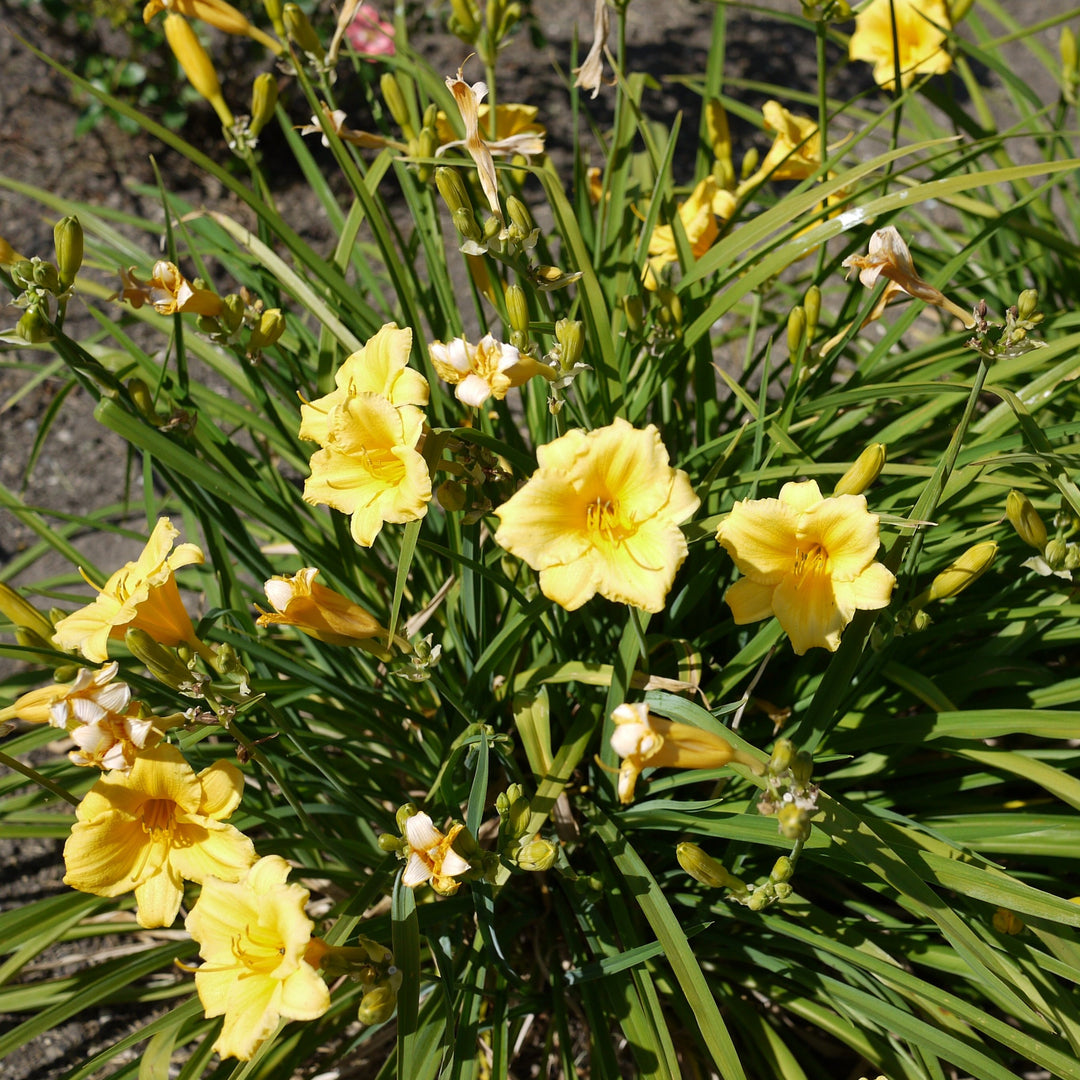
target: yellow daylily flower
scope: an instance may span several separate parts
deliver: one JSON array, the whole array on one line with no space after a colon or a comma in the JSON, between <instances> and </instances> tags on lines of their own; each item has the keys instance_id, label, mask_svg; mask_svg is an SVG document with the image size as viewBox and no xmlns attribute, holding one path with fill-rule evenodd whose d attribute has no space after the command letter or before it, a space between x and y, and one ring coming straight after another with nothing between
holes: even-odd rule
<instances>
[{"instance_id":1,"label":"yellow daylily flower","mask_svg":"<svg viewBox=\"0 0 1080 1080\"><path fill-rule=\"evenodd\" d=\"M495 112L495 143L500 143L504 140L523 135L542 140L546 137L546 128L537 121L538 107L519 103L497 104ZM436 135L440 146L461 145L456 132L446 113L440 109L436 116ZM478 107L478 131L484 133L490 132L490 104L481 102ZM531 152L540 153L542 149Z\"/></svg>"},{"instance_id":2,"label":"yellow daylily flower","mask_svg":"<svg viewBox=\"0 0 1080 1080\"><path fill-rule=\"evenodd\" d=\"M969 329L975 325L973 315L946 297L937 289L920 277L915 270L909 248L895 227L889 226L874 232L870 238L867 256L851 255L841 263L845 268L858 270L860 283L871 290L882 276L888 280L888 284L873 309L863 322L864 326L880 317L889 301L901 294L909 295L941 308L958 318Z\"/></svg>"},{"instance_id":3,"label":"yellow daylily flower","mask_svg":"<svg viewBox=\"0 0 1080 1080\"><path fill-rule=\"evenodd\" d=\"M530 357L521 355L516 347L498 341L488 333L475 346L462 337L445 344L440 341L431 342L428 347L432 363L440 377L455 386L455 397L464 404L479 408L490 396L502 401L509 389L521 385L540 371L539 365Z\"/></svg>"},{"instance_id":4,"label":"yellow daylily flower","mask_svg":"<svg viewBox=\"0 0 1080 1080\"><path fill-rule=\"evenodd\" d=\"M261 611L255 625L263 628L274 625L293 626L321 641L337 645L362 645L377 637L387 635L387 630L364 608L337 592L314 581L320 570L306 566L291 576L275 576L265 582L266 597L275 610L271 612Z\"/></svg>"},{"instance_id":5,"label":"yellow daylily flower","mask_svg":"<svg viewBox=\"0 0 1080 1080\"><path fill-rule=\"evenodd\" d=\"M225 821L240 804L243 776L233 764L221 760L196 775L175 746L161 745L139 754L129 772L110 771L92 787L77 808L77 821L64 848L65 883L78 890L110 898L134 890L137 903L136 920L145 928L168 926L174 921L183 897L182 879L201 882L211 875L235 882L256 858L251 840Z\"/></svg>"},{"instance_id":6,"label":"yellow daylily flower","mask_svg":"<svg viewBox=\"0 0 1080 1080\"><path fill-rule=\"evenodd\" d=\"M672 468L658 430L652 425L640 431L618 418L611 425L586 433L576 428L537 451L539 467L530 480L494 513L501 519L494 541L539 571L539 584L544 595L568 610L576 610L598 592L610 600L655 612L662 610L677 571L687 555L687 543L679 527L700 505L685 472Z\"/></svg>"},{"instance_id":7,"label":"yellow daylily flower","mask_svg":"<svg viewBox=\"0 0 1080 1080\"><path fill-rule=\"evenodd\" d=\"M204 656L209 650L195 635L193 626L180 598L173 571L184 566L203 563L204 555L197 545L186 543L173 548L173 541L179 534L168 518L160 518L142 553L136 561L127 563L109 578L92 603L60 620L56 625L52 641L62 650L76 650L93 663L105 663L108 659L107 642L110 637L122 640L128 628L143 629L160 644L169 647L186 643Z\"/></svg>"},{"instance_id":8,"label":"yellow daylily flower","mask_svg":"<svg viewBox=\"0 0 1080 1080\"><path fill-rule=\"evenodd\" d=\"M261 1043L274 1032L280 1019L313 1020L323 1015L330 1006L329 988L305 957L312 942L313 921L304 914L309 892L297 883L288 883L289 865L278 855L261 857L240 880L208 877L184 925L197 944L204 963L195 971L196 989L207 1017L224 1016L224 1025L212 1048L222 1056L249 1060Z\"/></svg>"},{"instance_id":9,"label":"yellow daylily flower","mask_svg":"<svg viewBox=\"0 0 1080 1080\"><path fill-rule=\"evenodd\" d=\"M431 477L423 456L415 449L423 433L423 411L411 405L395 407L387 398L371 393L351 394L343 403L333 406L327 414L324 447L310 458L311 475L305 483L303 498L312 504L323 504L351 516L351 534L358 545L371 547L384 523L406 523L424 517L431 497Z\"/></svg>"},{"instance_id":10,"label":"yellow daylily flower","mask_svg":"<svg viewBox=\"0 0 1080 1080\"><path fill-rule=\"evenodd\" d=\"M619 770L617 795L624 805L632 802L637 779L644 768L668 767L690 769L716 769L734 761L748 766L758 773L763 771L757 759L735 748L726 739L700 728L652 715L645 703L622 703L611 713L615 727L611 737L611 745L623 760Z\"/></svg>"},{"instance_id":11,"label":"yellow daylily flower","mask_svg":"<svg viewBox=\"0 0 1080 1080\"><path fill-rule=\"evenodd\" d=\"M878 517L868 512L864 495L845 495L823 498L815 481L785 484L776 499L739 500L717 530L717 538L744 576L729 587L724 596L738 625L776 616L799 656L814 646L836 651L843 631L858 609L873 610L888 605L895 578L883 564L873 561L879 547Z\"/></svg>"},{"instance_id":12,"label":"yellow daylily flower","mask_svg":"<svg viewBox=\"0 0 1080 1080\"><path fill-rule=\"evenodd\" d=\"M150 280L142 281L136 276L134 267L120 271L122 282L121 291L112 298L127 301L136 309L149 302L159 314L192 313L216 317L223 309L221 298L211 290L196 288L188 281L174 264L165 260L159 260L154 264Z\"/></svg>"},{"instance_id":13,"label":"yellow daylily flower","mask_svg":"<svg viewBox=\"0 0 1080 1080\"><path fill-rule=\"evenodd\" d=\"M180 14L168 12L163 23L166 39L178 62L194 89L212 105L225 129L232 128L235 119L223 97L218 76L212 60L206 51L188 20Z\"/></svg>"},{"instance_id":14,"label":"yellow daylily flower","mask_svg":"<svg viewBox=\"0 0 1080 1080\"><path fill-rule=\"evenodd\" d=\"M821 143L817 122L809 118L792 114L777 101L769 100L762 107L765 130L775 133L774 141L757 171L740 185L740 192L767 178L773 180L801 180L813 175L822 165Z\"/></svg>"},{"instance_id":15,"label":"yellow daylily flower","mask_svg":"<svg viewBox=\"0 0 1080 1080\"><path fill-rule=\"evenodd\" d=\"M283 51L283 46L254 25L237 9L223 0L148 0L143 9L144 23L148 24L161 10L190 18L198 18L227 34L250 37L278 54Z\"/></svg>"},{"instance_id":16,"label":"yellow daylily flower","mask_svg":"<svg viewBox=\"0 0 1080 1080\"><path fill-rule=\"evenodd\" d=\"M721 187L711 173L698 183L688 198L678 205L677 211L695 259L700 257L712 246L719 234L719 221L727 221L735 211L736 202L734 194ZM648 249L649 258L643 278L646 288L653 290L657 287L657 275L668 265L678 261L678 253L672 225L656 225L651 236Z\"/></svg>"},{"instance_id":17,"label":"yellow daylily flower","mask_svg":"<svg viewBox=\"0 0 1080 1080\"><path fill-rule=\"evenodd\" d=\"M461 884L454 879L470 869L470 863L453 849L454 839L465 829L462 824L454 824L446 835L435 827L430 816L422 812L418 812L407 819L404 828L405 838L408 844L408 855L402 878L402 884L408 887L415 887L429 882L436 891L443 895L452 895Z\"/></svg>"},{"instance_id":18,"label":"yellow daylily flower","mask_svg":"<svg viewBox=\"0 0 1080 1080\"><path fill-rule=\"evenodd\" d=\"M952 58L943 47L951 24L946 0L874 0L856 16L856 28L849 41L849 59L865 61L874 65L873 76L878 85L889 90L894 90L897 59L894 49L894 16L901 85L906 89L918 74L942 74L952 67Z\"/></svg>"},{"instance_id":19,"label":"yellow daylily flower","mask_svg":"<svg viewBox=\"0 0 1080 1080\"><path fill-rule=\"evenodd\" d=\"M426 378L420 373L408 367L413 335L410 328L399 329L393 322L385 325L360 349L347 357L335 374L336 389L319 399L302 403L300 437L326 446L329 437L328 417L331 410L357 395L372 394L381 396L394 406L425 406L429 399L429 388Z\"/></svg>"}]
</instances>

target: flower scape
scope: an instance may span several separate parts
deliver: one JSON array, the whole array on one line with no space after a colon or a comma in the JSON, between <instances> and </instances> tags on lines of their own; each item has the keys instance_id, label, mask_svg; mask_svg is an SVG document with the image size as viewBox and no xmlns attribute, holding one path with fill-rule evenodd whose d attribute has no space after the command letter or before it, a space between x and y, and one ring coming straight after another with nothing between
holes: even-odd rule
<instances>
[{"instance_id":1,"label":"flower scape","mask_svg":"<svg viewBox=\"0 0 1080 1080\"><path fill-rule=\"evenodd\" d=\"M129 46L126 75L103 56L75 56L72 71L41 50L82 101L144 129L134 148L162 138L156 186L97 206L16 173L19 155L0 155L4 459L0 488L0 1055L14 1080L138 1076L140 1080L709 1077L709 1080L1080 1080L1080 905L1075 884L1080 604L1080 152L1076 18L986 0L804 0L771 13L718 4L153 0L132 14L109 5L72 6L84 40L107 7ZM61 506L43 479L46 463L80 461L64 482L77 489L89 468L109 491ZM80 399L116 444L64 433ZM54 1062L72 1018L97 1026ZM781 63L740 52L747 41L766 41Z\"/></svg>"}]
</instances>

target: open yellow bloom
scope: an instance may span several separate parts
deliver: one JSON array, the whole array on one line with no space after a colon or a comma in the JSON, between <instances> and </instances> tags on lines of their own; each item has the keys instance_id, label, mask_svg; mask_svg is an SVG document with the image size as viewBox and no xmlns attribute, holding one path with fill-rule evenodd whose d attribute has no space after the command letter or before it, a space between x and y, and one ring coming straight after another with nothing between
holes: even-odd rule
<instances>
[{"instance_id":1,"label":"open yellow bloom","mask_svg":"<svg viewBox=\"0 0 1080 1080\"><path fill-rule=\"evenodd\" d=\"M700 257L712 246L719 234L719 220L726 221L735 212L736 196L720 186L714 176L709 174L697 185L686 201L679 204L677 210L683 228L695 259ZM657 287L656 276L668 265L679 260L672 225L658 225L654 229L649 241L647 266L644 276L644 283L651 291Z\"/></svg>"},{"instance_id":2,"label":"open yellow bloom","mask_svg":"<svg viewBox=\"0 0 1080 1080\"><path fill-rule=\"evenodd\" d=\"M539 468L527 483L494 512L501 521L494 540L537 570L542 593L568 610L576 610L598 592L610 600L655 612L662 610L676 573L687 555L687 543L679 527L700 505L685 472L672 468L658 430L652 425L640 431L620 418L611 425L586 433L576 428L537 451Z\"/></svg>"},{"instance_id":3,"label":"open yellow bloom","mask_svg":"<svg viewBox=\"0 0 1080 1080\"><path fill-rule=\"evenodd\" d=\"M145 928L168 926L174 921L183 897L182 879L200 882L211 875L235 882L255 859L252 841L225 821L240 803L244 779L235 766L221 760L196 775L175 746L161 745L139 754L129 772L110 771L92 787L77 808L77 821L63 850L67 871L63 881L74 889L111 898L133 890L137 903L136 921Z\"/></svg>"},{"instance_id":4,"label":"open yellow bloom","mask_svg":"<svg viewBox=\"0 0 1080 1080\"><path fill-rule=\"evenodd\" d=\"M496 144L516 136L529 136L533 140L544 140L547 129L537 121L538 110L536 106L517 103L497 104L495 112L495 138ZM440 110L436 117L436 134L440 145L460 145L457 134L446 113ZM479 133L489 133L490 106L486 103L480 103L477 112ZM528 151L539 153L539 148Z\"/></svg>"},{"instance_id":5,"label":"open yellow bloom","mask_svg":"<svg viewBox=\"0 0 1080 1080\"><path fill-rule=\"evenodd\" d=\"M777 101L769 100L762 107L765 129L775 134L774 142L755 174L740 185L740 190L753 186L762 179L781 180L801 180L813 175L822 165L821 143L817 122L809 118L792 114Z\"/></svg>"},{"instance_id":6,"label":"open yellow bloom","mask_svg":"<svg viewBox=\"0 0 1080 1080\"><path fill-rule=\"evenodd\" d=\"M139 559L126 564L109 578L92 603L60 620L56 625L53 642L61 649L78 651L91 662L102 663L108 661L107 642L110 637L122 640L129 626L144 630L160 644L169 648L184 643L203 653L206 647L195 636L194 629L180 598L173 571L183 566L203 563L203 552L194 544L182 544L173 549L173 541L179 534L168 518L160 518Z\"/></svg>"},{"instance_id":7,"label":"open yellow bloom","mask_svg":"<svg viewBox=\"0 0 1080 1080\"><path fill-rule=\"evenodd\" d=\"M906 89L919 74L940 74L949 70L953 60L943 47L947 37L946 31L951 25L947 3L943 0L874 0L856 16L856 28L849 41L849 55L852 60L862 60L874 64L873 77L877 84L888 90L894 89L897 60L894 50L893 12L895 14L895 29L901 84Z\"/></svg>"},{"instance_id":8,"label":"open yellow bloom","mask_svg":"<svg viewBox=\"0 0 1080 1080\"><path fill-rule=\"evenodd\" d=\"M454 824L446 835L435 827L429 815L420 811L406 820L404 830L409 849L406 865L402 877L402 885L413 887L429 882L436 891L443 895L452 895L461 883L453 880L470 869L470 863L453 849L454 840L465 827L461 824Z\"/></svg>"},{"instance_id":9,"label":"open yellow bloom","mask_svg":"<svg viewBox=\"0 0 1080 1080\"><path fill-rule=\"evenodd\" d=\"M490 396L502 401L510 388L520 386L539 371L539 365L528 356L522 356L516 347L498 341L489 333L474 346L462 336L447 343L436 341L429 343L429 355L438 375L455 387L455 397L464 404L479 408Z\"/></svg>"},{"instance_id":10,"label":"open yellow bloom","mask_svg":"<svg viewBox=\"0 0 1080 1080\"><path fill-rule=\"evenodd\" d=\"M625 804L632 802L637 778L644 768L672 767L688 769L716 769L734 761L747 765L759 773L763 770L757 760L732 746L726 739L700 728L651 715L645 703L622 703L611 713L615 725L610 744L623 760L619 770L618 789L619 801Z\"/></svg>"},{"instance_id":11,"label":"open yellow bloom","mask_svg":"<svg viewBox=\"0 0 1080 1080\"><path fill-rule=\"evenodd\" d=\"M384 523L405 523L424 517L431 497L431 480L427 464L416 448L423 431L423 412L414 406L396 407L384 397L371 393L354 395L329 410L324 448L313 455L310 461L312 473L305 483L303 498L310 503L323 504L351 516L351 534L358 545L371 547Z\"/></svg>"},{"instance_id":12,"label":"open yellow bloom","mask_svg":"<svg viewBox=\"0 0 1080 1080\"><path fill-rule=\"evenodd\" d=\"M149 302L159 314L191 313L210 316L216 316L222 312L223 305L219 296L210 290L198 289L191 285L174 264L165 260L159 260L153 266L151 280L143 281L134 275L134 266L126 271L121 270L122 288L116 298L127 301L136 309Z\"/></svg>"},{"instance_id":13,"label":"open yellow bloom","mask_svg":"<svg viewBox=\"0 0 1080 1080\"><path fill-rule=\"evenodd\" d=\"M290 867L280 856L272 855L258 860L239 881L208 877L184 927L199 944L204 963L195 971L196 988L207 1017L224 1016L224 1026L212 1048L222 1056L249 1060L260 1044L275 1031L280 1019L313 1020L324 1014L331 1004L328 988L313 966L305 959L314 925L304 911L310 893L299 884L286 882Z\"/></svg>"},{"instance_id":14,"label":"open yellow bloom","mask_svg":"<svg viewBox=\"0 0 1080 1080\"><path fill-rule=\"evenodd\" d=\"M872 310L863 322L864 326L880 317L890 300L901 294L909 295L946 310L959 319L970 329L975 325L973 315L946 297L937 289L920 277L915 270L909 248L895 227L889 226L874 232L870 238L867 256L851 255L841 263L846 268L858 270L860 283L871 290L882 276L888 280L888 284Z\"/></svg>"},{"instance_id":15,"label":"open yellow bloom","mask_svg":"<svg viewBox=\"0 0 1080 1080\"><path fill-rule=\"evenodd\" d=\"M256 626L286 625L293 626L321 641L338 645L359 645L388 632L367 610L339 593L316 582L319 569L306 566L292 576L276 576L266 581L264 586L267 598L275 610L271 612L260 611Z\"/></svg>"},{"instance_id":16,"label":"open yellow bloom","mask_svg":"<svg viewBox=\"0 0 1080 1080\"><path fill-rule=\"evenodd\" d=\"M744 577L729 587L724 596L738 625L776 616L799 656L814 646L836 651L842 632L859 609L876 610L888 605L895 578L883 564L873 561L879 547L878 517L868 512L864 495L845 495L823 498L815 480L785 484L776 499L739 500L717 530L717 538Z\"/></svg>"},{"instance_id":17,"label":"open yellow bloom","mask_svg":"<svg viewBox=\"0 0 1080 1080\"><path fill-rule=\"evenodd\" d=\"M335 374L336 389L316 400L301 404L301 425L299 433L301 438L326 445L329 437L328 416L332 408L346 403L350 397L362 394L374 394L383 397L393 406L425 406L429 399L429 385L422 374L408 367L413 335L410 328L400 329L393 322L385 325L359 350L347 357Z\"/></svg>"}]
</instances>

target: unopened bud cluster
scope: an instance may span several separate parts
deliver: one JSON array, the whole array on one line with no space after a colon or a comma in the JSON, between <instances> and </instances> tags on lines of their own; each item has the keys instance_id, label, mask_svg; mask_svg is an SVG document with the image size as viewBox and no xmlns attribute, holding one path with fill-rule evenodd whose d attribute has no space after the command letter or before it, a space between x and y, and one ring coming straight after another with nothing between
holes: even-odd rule
<instances>
[{"instance_id":1,"label":"unopened bud cluster","mask_svg":"<svg viewBox=\"0 0 1080 1080\"><path fill-rule=\"evenodd\" d=\"M776 816L780 833L789 840L803 842L809 837L811 829L810 820L816 809L818 790L811 782L813 759L809 753L797 750L789 739L781 739L776 743L768 764L766 774L766 790L759 800L758 809L763 815Z\"/></svg>"},{"instance_id":2,"label":"unopened bud cluster","mask_svg":"<svg viewBox=\"0 0 1080 1080\"><path fill-rule=\"evenodd\" d=\"M719 862L707 854L699 845L685 841L676 847L676 857L681 867L694 879L709 888L723 888L729 890L729 899L756 911L763 910L778 901L788 898L793 890L789 882L794 872L793 860L787 856L782 856L777 859L768 877L753 887L731 873Z\"/></svg>"},{"instance_id":3,"label":"unopened bud cluster","mask_svg":"<svg viewBox=\"0 0 1080 1080\"><path fill-rule=\"evenodd\" d=\"M1018 295L1017 303L1006 310L1005 321L996 340L992 340L991 330L997 327L989 321L989 311L984 299L974 309L975 335L966 343L988 360L998 360L1018 357L1037 348L1045 347L1045 342L1033 339L1029 335L1043 321L1044 316L1038 309L1038 292L1033 289L1025 289Z\"/></svg>"},{"instance_id":4,"label":"unopened bud cluster","mask_svg":"<svg viewBox=\"0 0 1080 1080\"><path fill-rule=\"evenodd\" d=\"M1046 526L1029 498L1019 491L1011 490L1006 501L1006 517L1022 541L1038 553L1021 564L1024 568L1033 570L1042 577L1054 576L1071 582L1080 566L1080 543L1070 538L1080 532L1080 522L1063 499L1061 508L1053 517L1054 536L1050 536Z\"/></svg>"}]
</instances>

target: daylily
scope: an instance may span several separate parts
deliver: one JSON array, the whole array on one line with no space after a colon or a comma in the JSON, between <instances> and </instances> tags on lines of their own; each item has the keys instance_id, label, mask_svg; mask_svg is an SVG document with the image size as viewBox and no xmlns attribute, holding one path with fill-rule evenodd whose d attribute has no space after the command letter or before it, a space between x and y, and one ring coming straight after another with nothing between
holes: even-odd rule
<instances>
[{"instance_id":1,"label":"daylily","mask_svg":"<svg viewBox=\"0 0 1080 1080\"><path fill-rule=\"evenodd\" d=\"M603 74L603 53L610 30L610 16L607 6L606 0L594 0L593 40L589 51L584 62L574 70L576 87L585 90L592 90L591 97L595 99L599 91Z\"/></svg>"},{"instance_id":2,"label":"daylily","mask_svg":"<svg viewBox=\"0 0 1080 1080\"><path fill-rule=\"evenodd\" d=\"M546 135L546 128L537 121L538 107L519 103L509 103L496 105L495 132L496 144L513 137L524 135L543 140ZM441 110L436 114L436 134L440 145L461 145L456 132L446 113ZM485 102L478 105L478 128L480 132L490 132L490 106Z\"/></svg>"},{"instance_id":3,"label":"daylily","mask_svg":"<svg viewBox=\"0 0 1080 1080\"><path fill-rule=\"evenodd\" d=\"M134 267L121 271L122 289L114 298L127 301L136 309L149 302L159 314L192 313L216 317L222 311L223 305L219 296L210 290L195 287L185 278L174 264L165 260L159 260L154 264L150 280L142 281L136 276Z\"/></svg>"},{"instance_id":4,"label":"daylily","mask_svg":"<svg viewBox=\"0 0 1080 1080\"><path fill-rule=\"evenodd\" d=\"M740 192L765 179L778 180L800 180L809 177L819 170L822 162L821 143L817 122L809 118L792 114L777 101L769 100L762 107L765 130L775 133L774 143L754 174L740 185Z\"/></svg>"},{"instance_id":5,"label":"daylily","mask_svg":"<svg viewBox=\"0 0 1080 1080\"><path fill-rule=\"evenodd\" d=\"M878 517L868 512L864 495L845 495L823 498L815 480L785 484L776 499L739 500L717 530L717 538L744 576L729 587L724 596L738 625L776 616L798 655L815 646L836 651L843 631L858 610L880 609L888 604L894 583L893 574L874 559L879 547Z\"/></svg>"},{"instance_id":6,"label":"daylily","mask_svg":"<svg viewBox=\"0 0 1080 1080\"><path fill-rule=\"evenodd\" d=\"M371 394L382 396L393 406L425 406L429 398L429 387L424 375L408 367L412 338L412 329L399 329L393 322L385 325L359 350L349 355L335 374L336 389L316 400L302 403L300 437L326 446L329 437L328 418L330 411L356 395Z\"/></svg>"},{"instance_id":7,"label":"daylily","mask_svg":"<svg viewBox=\"0 0 1080 1080\"><path fill-rule=\"evenodd\" d=\"M416 448L423 432L424 415L420 409L410 405L395 407L387 398L371 393L351 394L343 403L333 406L326 415L326 434L323 446L310 460L311 475L305 483L303 498L310 503L323 504L351 516L351 533L356 543L370 548L384 523L405 523L424 517L431 497L431 480L427 464Z\"/></svg>"},{"instance_id":8,"label":"daylily","mask_svg":"<svg viewBox=\"0 0 1080 1080\"><path fill-rule=\"evenodd\" d=\"M479 106L489 90L484 82L476 82L470 86L462 78L462 71L459 67L456 77L447 77L445 81L459 110L465 129L465 139L448 142L437 149L438 155L455 146L463 146L473 159L477 167L482 188L492 213L502 222L503 216L499 200L493 154L520 154L526 157L544 152L544 135L533 131L523 131L507 137L490 141L483 138L480 132Z\"/></svg>"},{"instance_id":9,"label":"daylily","mask_svg":"<svg viewBox=\"0 0 1080 1080\"><path fill-rule=\"evenodd\" d=\"M76 650L93 663L105 663L108 659L107 642L110 637L122 640L129 626L144 630L160 644L168 647L187 644L204 656L210 651L196 636L190 618L183 606L174 575L175 569L192 564L200 564L205 560L202 551L193 544L182 544L173 549L173 541L179 534L168 518L160 518L142 553L136 561L127 563L109 578L92 603L57 622L52 640L61 649Z\"/></svg>"},{"instance_id":10,"label":"daylily","mask_svg":"<svg viewBox=\"0 0 1080 1080\"><path fill-rule=\"evenodd\" d=\"M330 147L330 141L326 133L327 127L342 141L367 149L381 149L387 147L392 147L405 152L409 147L404 143L389 139L381 135L351 129L345 124L346 114L342 109L331 110L327 102L320 102L323 115L323 119L316 115L312 116L311 123L297 128L301 135L320 134L322 146Z\"/></svg>"},{"instance_id":11,"label":"daylily","mask_svg":"<svg viewBox=\"0 0 1080 1080\"><path fill-rule=\"evenodd\" d=\"M313 924L304 911L310 893L297 883L286 883L290 867L280 856L270 855L258 860L240 880L207 877L184 926L199 945L203 963L195 972L196 989L207 1017L224 1016L224 1025L212 1048L222 1056L249 1060L261 1043L275 1031L280 1019L313 1020L323 1015L330 1006L329 988L306 957L312 944Z\"/></svg>"},{"instance_id":12,"label":"daylily","mask_svg":"<svg viewBox=\"0 0 1080 1080\"><path fill-rule=\"evenodd\" d=\"M734 212L737 200L732 193L720 187L715 177L710 174L700 181L686 201L678 204L677 212L695 259L700 257L712 246L719 234L718 219L727 220ZM656 225L651 236L648 249L648 262L643 278L646 288L653 290L657 287L657 276L667 265L678 261L678 253L672 225Z\"/></svg>"},{"instance_id":13,"label":"daylily","mask_svg":"<svg viewBox=\"0 0 1080 1080\"><path fill-rule=\"evenodd\" d=\"M899 65L901 86L907 88L918 74L942 74L951 68L952 58L943 47L951 24L946 0L874 0L856 16L856 28L849 41L849 55L852 60L862 60L874 64L873 77L877 84L888 90L894 89L896 69ZM898 57L894 49L894 15Z\"/></svg>"},{"instance_id":14,"label":"daylily","mask_svg":"<svg viewBox=\"0 0 1080 1080\"><path fill-rule=\"evenodd\" d=\"M429 343L429 354L436 371L440 377L455 386L455 397L464 404L479 408L490 396L502 401L510 388L522 385L541 370L539 365L528 356L522 356L516 347L499 342L488 333L474 346L463 337L454 339L447 344L437 341Z\"/></svg>"},{"instance_id":15,"label":"daylily","mask_svg":"<svg viewBox=\"0 0 1080 1080\"><path fill-rule=\"evenodd\" d=\"M408 848L407 860L402 877L402 884L408 887L415 887L428 882L441 895L451 895L459 888L460 882L453 880L470 869L470 863L453 849L454 839L465 829L462 824L454 824L446 835L435 827L430 816L421 811L406 819L404 830Z\"/></svg>"},{"instance_id":16,"label":"daylily","mask_svg":"<svg viewBox=\"0 0 1080 1080\"><path fill-rule=\"evenodd\" d=\"M211 875L235 882L255 859L252 841L225 821L240 804L244 778L233 764L221 760L196 775L176 747L161 745L139 754L128 772L112 770L93 786L77 807L77 821L64 848L65 883L78 890L110 898L134 890L137 904L136 920L145 928L168 926L174 921L183 897L182 879L200 882Z\"/></svg>"},{"instance_id":17,"label":"daylily","mask_svg":"<svg viewBox=\"0 0 1080 1080\"><path fill-rule=\"evenodd\" d=\"M917 274L908 247L894 226L888 226L874 232L870 238L867 256L851 255L841 263L846 268L858 270L861 284L871 290L882 276L888 280L888 284L872 310L863 321L863 326L879 318L890 300L901 294L909 295L941 308L958 318L969 329L975 325L973 315L946 297L937 289Z\"/></svg>"},{"instance_id":18,"label":"daylily","mask_svg":"<svg viewBox=\"0 0 1080 1080\"><path fill-rule=\"evenodd\" d=\"M619 770L617 791L620 802L626 804L632 802L637 778L644 768L668 767L698 769L716 769L734 761L748 766L758 774L763 770L757 759L735 748L725 739L701 728L651 715L645 703L623 703L614 709L611 716L615 725L610 744L623 760Z\"/></svg>"},{"instance_id":19,"label":"daylily","mask_svg":"<svg viewBox=\"0 0 1080 1080\"><path fill-rule=\"evenodd\" d=\"M679 527L700 505L685 472L670 467L668 455L655 425L640 431L618 418L611 425L586 433L576 428L537 451L539 467L530 480L494 513L501 519L494 541L539 571L539 584L544 595L568 610L577 609L598 592L610 600L655 612L662 611L677 571L687 555L687 543Z\"/></svg>"},{"instance_id":20,"label":"daylily","mask_svg":"<svg viewBox=\"0 0 1080 1080\"><path fill-rule=\"evenodd\" d=\"M231 129L235 121L222 93L219 79L213 62L188 20L182 15L170 11L165 17L163 26L166 40L193 88L212 105L224 128Z\"/></svg>"},{"instance_id":21,"label":"daylily","mask_svg":"<svg viewBox=\"0 0 1080 1080\"><path fill-rule=\"evenodd\" d=\"M275 610L270 612L261 611L255 625L262 627L277 625L293 626L316 639L330 644L361 647L373 651L383 652L374 639L387 636L388 631L364 608L337 592L314 581L320 570L306 566L292 576L275 576L264 583L267 598ZM399 644L408 644L398 639Z\"/></svg>"}]
</instances>

